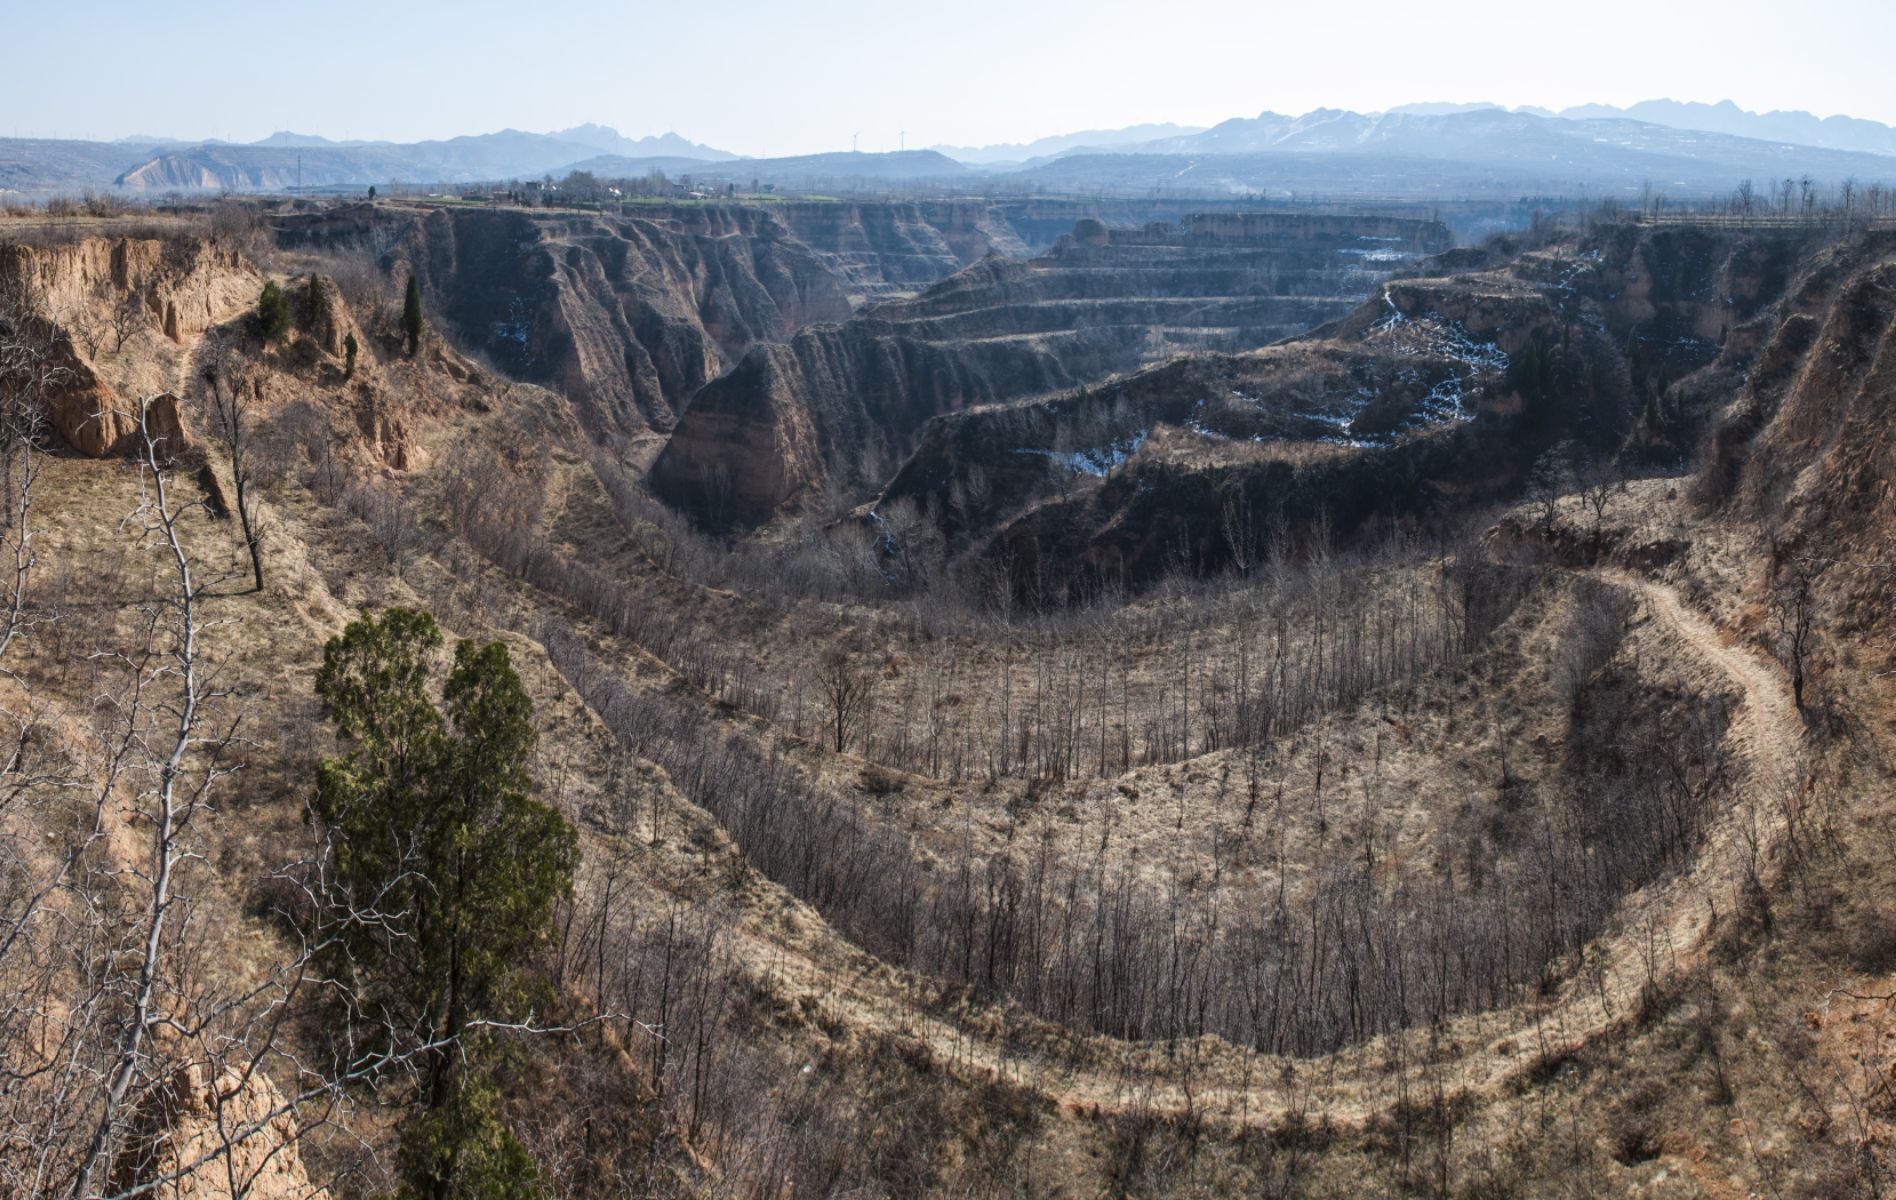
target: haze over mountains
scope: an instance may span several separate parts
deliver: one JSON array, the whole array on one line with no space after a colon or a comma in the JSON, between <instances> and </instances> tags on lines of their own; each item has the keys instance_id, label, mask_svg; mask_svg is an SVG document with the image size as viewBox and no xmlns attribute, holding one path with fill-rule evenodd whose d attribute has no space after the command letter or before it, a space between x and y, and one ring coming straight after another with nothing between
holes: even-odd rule
<instances>
[{"instance_id":1,"label":"haze over mountains","mask_svg":"<svg viewBox=\"0 0 1896 1200\"><path fill-rule=\"evenodd\" d=\"M1294 116L1270 112L1228 120L1209 128L1156 124L1055 135L1022 143L750 159L670 133L633 139L594 123L543 134L512 130L424 142L340 141L286 130L249 144L139 137L109 143L0 138L0 192L31 196L107 188L139 193L358 189L374 184L455 185L563 175L573 169L620 177L688 173L713 183L769 183L793 189L902 183L1130 193L1315 194L1474 195L1636 191L1647 184L1685 194L1721 193L1742 180L1808 175L1827 183L1896 179L1896 128L1868 120L1794 112L1750 113L1727 101L1714 105L1655 100L1628 106L1586 105L1555 111L1487 104L1417 103L1374 114L1325 108Z\"/></svg>"},{"instance_id":2,"label":"haze over mountains","mask_svg":"<svg viewBox=\"0 0 1896 1200\"><path fill-rule=\"evenodd\" d=\"M1595 104L1572 107L1553 113L1527 107L1519 111L1579 120L1623 118L1685 130L1699 130L1824 148L1896 155L1896 129L1882 123L1839 115L1821 118L1802 111L1748 112L1729 100L1708 104L1661 99L1640 102L1625 108ZM1491 106L1474 104L1470 110Z\"/></svg>"},{"instance_id":3,"label":"haze over mountains","mask_svg":"<svg viewBox=\"0 0 1896 1200\"><path fill-rule=\"evenodd\" d=\"M976 147L943 145L930 148L964 163L983 164L1027 161L1088 148L1097 148L1142 143L1164 138L1186 136L1204 132L1205 127L1160 123L1136 125L1112 130L1090 130L1039 138L1026 143L1003 143Z\"/></svg>"},{"instance_id":4,"label":"haze over mountains","mask_svg":"<svg viewBox=\"0 0 1896 1200\"><path fill-rule=\"evenodd\" d=\"M530 133L514 130L422 142L334 141L320 136L282 131L254 143L192 142L164 137L130 138L108 143L49 139L0 139L0 194L11 191L32 195L109 188L148 193L211 191L255 192L287 190L300 184L314 188L362 187L395 182L426 184L528 178L570 169L575 162L604 155L699 161L727 160L737 156L669 133L632 140L605 126L587 124L551 133Z\"/></svg>"}]
</instances>

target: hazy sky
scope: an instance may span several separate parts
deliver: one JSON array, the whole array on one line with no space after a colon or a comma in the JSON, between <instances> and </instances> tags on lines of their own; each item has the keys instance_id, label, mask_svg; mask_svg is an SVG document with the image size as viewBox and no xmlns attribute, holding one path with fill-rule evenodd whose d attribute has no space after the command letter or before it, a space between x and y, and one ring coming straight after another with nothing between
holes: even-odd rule
<instances>
[{"instance_id":1,"label":"hazy sky","mask_svg":"<svg viewBox=\"0 0 1896 1200\"><path fill-rule=\"evenodd\" d=\"M415 140L511 127L544 131L593 120L634 136L667 130L745 154L784 154L846 149L857 130L865 151L937 144L980 144L1151 121L1205 124L1267 110L1296 113L1323 106L1373 110L1426 99L1562 106L1666 97L1862 116L1896 124L1896 0L1446 0L1191 0L1187 3L1020 0L788 0L672 0L661 4L600 0L263 2L110 0L43 5L0 0L7 69L0 77L0 135L110 138L136 134L252 140L280 129L339 137Z\"/></svg>"}]
</instances>

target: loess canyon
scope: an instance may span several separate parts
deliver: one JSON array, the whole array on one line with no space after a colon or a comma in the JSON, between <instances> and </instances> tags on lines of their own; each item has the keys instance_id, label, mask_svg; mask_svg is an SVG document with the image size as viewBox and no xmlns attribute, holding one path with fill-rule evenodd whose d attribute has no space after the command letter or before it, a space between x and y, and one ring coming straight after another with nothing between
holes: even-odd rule
<instances>
[{"instance_id":1,"label":"loess canyon","mask_svg":"<svg viewBox=\"0 0 1896 1200\"><path fill-rule=\"evenodd\" d=\"M432 612L442 638L407 667L447 738L480 724L462 668L499 644L524 697L519 789L571 831L571 876L468 1040L471 1167L523 1171L527 1196L1880 1196L1896 1185L1896 726L1896 232L1867 221L1750 222L1577 209L1490 237L1463 238L1426 208L1033 198L629 204L610 212L396 201L233 201L91 226L0 223L0 367L8 514L0 535L0 704L0 1194L340 1199L403 1194L426 1101L434 1046L312 940L313 914L360 860L337 850L336 781L369 768L330 663L366 615ZM349 919L383 931L404 915L364 904Z\"/></svg>"}]
</instances>

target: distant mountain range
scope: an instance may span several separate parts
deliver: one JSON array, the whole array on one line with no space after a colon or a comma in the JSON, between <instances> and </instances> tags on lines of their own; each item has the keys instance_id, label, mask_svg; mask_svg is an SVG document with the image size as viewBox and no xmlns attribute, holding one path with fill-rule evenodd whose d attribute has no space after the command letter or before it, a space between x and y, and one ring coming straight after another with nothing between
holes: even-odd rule
<instances>
[{"instance_id":1,"label":"distant mountain range","mask_svg":"<svg viewBox=\"0 0 1896 1200\"><path fill-rule=\"evenodd\" d=\"M1413 111L1367 114L1325 108L1295 117L1268 113L1150 139L1077 144L1026 162L966 163L933 151L897 155L841 154L703 164L693 179L765 180L792 187L832 188L897 181L963 186L981 179L995 186L1134 194L1164 193L1374 196L1436 198L1581 194L1635 196L1647 185L1678 196L1727 193L1747 177L1764 186L1777 179L1808 174L1822 181L1896 181L1896 156L1801 146L1623 119L1577 119L1512 112L1491 106L1452 106L1450 111Z\"/></svg>"},{"instance_id":2,"label":"distant mountain range","mask_svg":"<svg viewBox=\"0 0 1896 1200\"><path fill-rule=\"evenodd\" d=\"M1821 118L1804 111L1773 111L1761 113L1744 110L1729 100L1711 104L1660 99L1640 102L1626 107L1598 104L1580 105L1557 111L1527 105L1509 109L1490 103L1452 104L1428 103L1399 106L1390 112L1431 115L1497 110L1573 120L1627 119L1683 130L1709 132L1811 147L1896 156L1896 128L1871 120L1840 116Z\"/></svg>"},{"instance_id":3,"label":"distant mountain range","mask_svg":"<svg viewBox=\"0 0 1896 1200\"><path fill-rule=\"evenodd\" d=\"M567 170L573 163L606 154L635 158L662 158L712 162L736 158L731 153L692 142L674 133L631 139L606 126L587 124L546 134L514 130L413 143L342 141L285 131L249 144L142 137L106 143L41 139L0 139L0 190L32 195L116 188L147 193L174 191L281 191L297 186L331 188L395 183L448 184L535 177Z\"/></svg>"},{"instance_id":4,"label":"distant mountain range","mask_svg":"<svg viewBox=\"0 0 1896 1200\"><path fill-rule=\"evenodd\" d=\"M0 193L45 194L107 189L144 193L355 188L379 184L453 185L563 175L574 168L605 176L688 173L708 181L769 182L790 188L840 189L926 183L1148 193L1475 196L1635 192L1647 184L1677 195L1720 194L1749 178L1760 184L1806 173L1821 181L1896 181L1896 129L1871 121L1796 113L1749 113L1728 102L1708 106L1659 99L1624 108L1590 105L1557 112L1477 103L1419 103L1376 114L1326 108L1295 116L1267 112L1202 128L1165 124L1080 132L1023 143L882 153L837 153L766 159L744 158L670 134L633 139L591 123L546 134L514 130L425 142L340 141L283 131L249 145L142 137L109 143L0 138Z\"/></svg>"},{"instance_id":5,"label":"distant mountain range","mask_svg":"<svg viewBox=\"0 0 1896 1200\"><path fill-rule=\"evenodd\" d=\"M1742 170L1762 170L1789 159L1826 164L1829 170L1849 168L1841 161L1810 155L1811 150L1896 158L1896 130L1867 121L1856 124L1883 131L1889 145L1884 152L1867 148L1875 139L1860 130L1852 146L1833 146L1738 131L1763 127L1769 118L1746 114L1726 122L1732 129L1709 130L1681 106L1654 102L1636 107L1648 115L1634 116L1601 106L1549 114L1484 105L1415 105L1377 114L1323 108L1297 116L1265 112L1254 118L1233 118L1201 132L1133 142L1074 147L1063 153L1208 154L1232 155L1288 152L1408 154L1465 161L1574 161L1586 164L1622 152L1716 163ZM1872 173L1896 173L1896 162L1870 162L1857 165Z\"/></svg>"},{"instance_id":6,"label":"distant mountain range","mask_svg":"<svg viewBox=\"0 0 1896 1200\"><path fill-rule=\"evenodd\" d=\"M1084 147L1100 148L1142 143L1164 138L1186 136L1202 132L1204 127L1166 123L1137 125L1115 130L1095 130L1045 137L1026 143L1004 143L977 147L935 146L930 149L964 163L981 165L1028 161L1053 156Z\"/></svg>"},{"instance_id":7,"label":"distant mountain range","mask_svg":"<svg viewBox=\"0 0 1896 1200\"><path fill-rule=\"evenodd\" d=\"M1896 156L1896 128L1878 122L1842 116L1820 118L1802 111L1747 112L1728 100L1712 105L1653 99L1622 109L1597 104L1566 109L1556 115L1570 119L1619 117L1685 130L1695 130L1830 149Z\"/></svg>"}]
</instances>

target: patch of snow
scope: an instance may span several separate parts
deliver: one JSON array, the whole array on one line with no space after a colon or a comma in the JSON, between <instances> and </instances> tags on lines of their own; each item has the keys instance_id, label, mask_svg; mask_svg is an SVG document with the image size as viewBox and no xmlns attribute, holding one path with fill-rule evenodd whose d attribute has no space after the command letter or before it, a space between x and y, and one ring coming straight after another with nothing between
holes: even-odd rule
<instances>
[{"instance_id":1,"label":"patch of snow","mask_svg":"<svg viewBox=\"0 0 1896 1200\"><path fill-rule=\"evenodd\" d=\"M1382 293L1382 298L1389 311L1387 315L1370 329L1372 333L1396 328L1406 323L1407 319L1398 307L1393 299L1390 289L1385 287Z\"/></svg>"},{"instance_id":2,"label":"patch of snow","mask_svg":"<svg viewBox=\"0 0 1896 1200\"><path fill-rule=\"evenodd\" d=\"M1342 254L1356 256L1365 262L1403 262L1412 257L1408 252L1381 248L1348 248L1338 251Z\"/></svg>"},{"instance_id":3,"label":"patch of snow","mask_svg":"<svg viewBox=\"0 0 1896 1200\"><path fill-rule=\"evenodd\" d=\"M1041 448L1016 448L1013 453L1042 456L1070 470L1096 477L1104 477L1127 460L1141 448L1149 435L1149 429L1140 429L1131 435L1116 439L1105 446L1070 452Z\"/></svg>"},{"instance_id":4,"label":"patch of snow","mask_svg":"<svg viewBox=\"0 0 1896 1200\"><path fill-rule=\"evenodd\" d=\"M489 327L493 337L500 340L514 342L523 349L528 345L530 333L530 322L527 307L522 299L516 296L508 301L508 316L506 320L492 322Z\"/></svg>"},{"instance_id":5,"label":"patch of snow","mask_svg":"<svg viewBox=\"0 0 1896 1200\"><path fill-rule=\"evenodd\" d=\"M1355 419L1377 394L1366 386L1359 386L1343 403L1344 412L1322 409L1290 409L1280 415L1289 420L1307 422L1325 427L1330 431L1305 439L1321 443L1362 448L1384 445L1393 440L1389 435L1359 433L1354 430ZM1194 417L1187 421L1186 428L1197 436L1216 441L1233 441L1233 436L1208 427L1201 419ZM1231 401L1261 409L1264 402L1242 391L1233 390ZM1285 440L1273 434L1255 434L1244 440L1255 443ZM1204 408L1201 400L1194 410Z\"/></svg>"}]
</instances>

